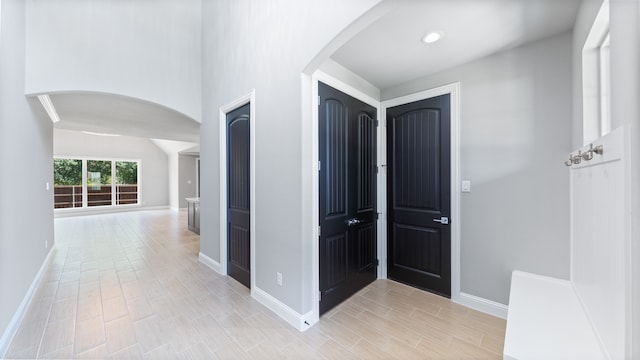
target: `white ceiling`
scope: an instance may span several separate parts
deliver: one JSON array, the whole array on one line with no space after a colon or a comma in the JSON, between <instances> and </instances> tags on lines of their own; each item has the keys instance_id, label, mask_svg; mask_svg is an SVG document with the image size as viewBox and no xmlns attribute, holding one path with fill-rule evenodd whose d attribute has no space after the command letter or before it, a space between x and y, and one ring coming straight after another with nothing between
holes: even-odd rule
<instances>
[{"instance_id":1,"label":"white ceiling","mask_svg":"<svg viewBox=\"0 0 640 360\"><path fill-rule=\"evenodd\" d=\"M199 133L200 123L183 114L160 105L129 97L99 93L75 93L71 94L51 94L50 98L61 120L55 124L56 128L131 136L199 143Z\"/></svg>"},{"instance_id":2,"label":"white ceiling","mask_svg":"<svg viewBox=\"0 0 640 360\"><path fill-rule=\"evenodd\" d=\"M406 0L399 2L399 6L354 37L332 55L332 59L380 89L385 89L459 65L500 51L567 31L573 27L580 0ZM421 43L421 37L431 31L444 31L444 37L437 43L429 45Z\"/></svg>"}]
</instances>

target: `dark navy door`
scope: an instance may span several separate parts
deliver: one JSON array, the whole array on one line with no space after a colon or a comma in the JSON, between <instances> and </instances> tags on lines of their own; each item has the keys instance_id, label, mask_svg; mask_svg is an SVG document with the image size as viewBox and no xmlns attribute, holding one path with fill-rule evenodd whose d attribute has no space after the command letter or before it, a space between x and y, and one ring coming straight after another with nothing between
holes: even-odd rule
<instances>
[{"instance_id":1,"label":"dark navy door","mask_svg":"<svg viewBox=\"0 0 640 360\"><path fill-rule=\"evenodd\" d=\"M230 276L250 288L250 174L249 158L250 138L249 134L250 118L250 105L247 104L227 114L226 120L227 138L227 237L228 245L227 272Z\"/></svg>"},{"instance_id":2,"label":"dark navy door","mask_svg":"<svg viewBox=\"0 0 640 360\"><path fill-rule=\"evenodd\" d=\"M319 239L320 275L320 314L324 313L376 279L377 275L376 194L377 189L376 172L376 131L375 108L324 84L319 82L319 211L320 235Z\"/></svg>"},{"instance_id":3,"label":"dark navy door","mask_svg":"<svg viewBox=\"0 0 640 360\"><path fill-rule=\"evenodd\" d=\"M387 132L388 236L388 277L392 279L450 297L451 291L451 237L449 224L450 208L450 94L394 107L387 109Z\"/></svg>"}]
</instances>

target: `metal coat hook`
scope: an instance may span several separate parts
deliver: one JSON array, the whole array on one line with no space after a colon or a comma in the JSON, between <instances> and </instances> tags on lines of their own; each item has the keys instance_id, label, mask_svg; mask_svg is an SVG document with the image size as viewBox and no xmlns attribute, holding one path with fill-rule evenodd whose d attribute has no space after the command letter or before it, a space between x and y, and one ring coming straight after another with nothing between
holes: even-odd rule
<instances>
[{"instance_id":1,"label":"metal coat hook","mask_svg":"<svg viewBox=\"0 0 640 360\"><path fill-rule=\"evenodd\" d=\"M594 147L591 143L588 151L587 149L583 154L581 150L578 151L577 155L573 155L569 154L569 159L563 163L567 166L576 165L580 164L583 160L585 161L589 161L593 159L594 154L602 155L604 151L603 149L603 145L599 145Z\"/></svg>"}]
</instances>

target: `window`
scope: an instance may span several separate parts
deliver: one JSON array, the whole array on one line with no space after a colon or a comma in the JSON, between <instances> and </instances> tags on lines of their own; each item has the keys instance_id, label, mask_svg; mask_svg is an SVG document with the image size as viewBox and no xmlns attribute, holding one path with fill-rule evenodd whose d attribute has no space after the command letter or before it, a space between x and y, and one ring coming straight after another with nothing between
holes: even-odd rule
<instances>
[{"instance_id":1,"label":"window","mask_svg":"<svg viewBox=\"0 0 640 360\"><path fill-rule=\"evenodd\" d=\"M133 204L138 204L138 163L130 161L116 161L116 205Z\"/></svg>"},{"instance_id":2,"label":"window","mask_svg":"<svg viewBox=\"0 0 640 360\"><path fill-rule=\"evenodd\" d=\"M583 121L583 143L586 144L610 132L611 128L610 61L609 10L608 0L604 0L585 42L582 55Z\"/></svg>"},{"instance_id":3,"label":"window","mask_svg":"<svg viewBox=\"0 0 640 360\"><path fill-rule=\"evenodd\" d=\"M65 208L77 208L82 207L83 201L82 160L76 159L54 159L54 209Z\"/></svg>"},{"instance_id":4,"label":"window","mask_svg":"<svg viewBox=\"0 0 640 360\"><path fill-rule=\"evenodd\" d=\"M137 205L139 198L139 188L138 184L139 174L139 161L111 160L55 158L54 163L54 172L55 188L54 209L69 208L82 208L106 206Z\"/></svg>"},{"instance_id":5,"label":"window","mask_svg":"<svg viewBox=\"0 0 640 360\"><path fill-rule=\"evenodd\" d=\"M610 87L611 89L610 80L610 49L609 45L610 39L610 35L607 31L607 33L599 47L599 75L600 81L599 85L600 89L600 119L599 123L600 127L600 136L605 135L611 131L611 108Z\"/></svg>"},{"instance_id":6,"label":"window","mask_svg":"<svg viewBox=\"0 0 640 360\"><path fill-rule=\"evenodd\" d=\"M88 197L87 202L88 207L99 206L112 205L112 161L87 160L87 193Z\"/></svg>"}]
</instances>

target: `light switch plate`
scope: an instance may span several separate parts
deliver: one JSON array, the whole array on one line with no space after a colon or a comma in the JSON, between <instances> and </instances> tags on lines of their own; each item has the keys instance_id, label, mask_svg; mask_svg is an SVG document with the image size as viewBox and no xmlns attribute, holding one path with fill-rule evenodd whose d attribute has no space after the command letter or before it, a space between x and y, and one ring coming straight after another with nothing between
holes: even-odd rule
<instances>
[{"instance_id":1,"label":"light switch plate","mask_svg":"<svg viewBox=\"0 0 640 360\"><path fill-rule=\"evenodd\" d=\"M471 192L471 184L470 180L462 180L461 185L461 190L463 193L467 193Z\"/></svg>"}]
</instances>

